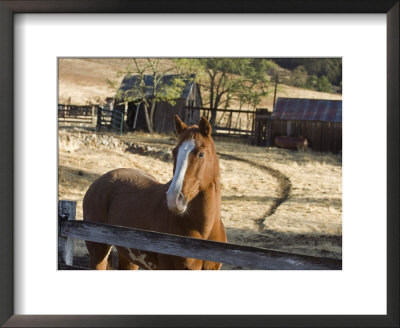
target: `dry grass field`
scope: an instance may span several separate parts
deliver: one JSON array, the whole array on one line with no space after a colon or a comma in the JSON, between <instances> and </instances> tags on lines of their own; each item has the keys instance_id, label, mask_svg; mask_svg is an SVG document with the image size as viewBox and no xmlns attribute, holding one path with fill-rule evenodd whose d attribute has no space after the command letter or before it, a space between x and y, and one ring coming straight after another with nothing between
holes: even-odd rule
<instances>
[{"instance_id":1,"label":"dry grass field","mask_svg":"<svg viewBox=\"0 0 400 328\"><path fill-rule=\"evenodd\" d=\"M229 242L310 255L341 259L342 253L342 170L341 157L337 155L314 153L310 151L300 152L275 148L257 147L223 138L218 138L215 143L220 160L222 189L222 219L226 228ZM72 200L77 201L77 218L82 219L82 199L89 185L99 176L113 169L121 167L131 167L138 168L150 173L164 183L172 178L172 165L170 154L175 142L174 135L151 135L140 132L124 134L122 137L84 128L69 128L60 122L59 127L59 199ZM103 103L106 97L113 97L114 91L106 84L105 79L116 77L116 72L125 69L129 59L59 59L59 103L65 102L71 97L71 104ZM341 99L341 95L316 92L282 85L277 96L312 98ZM273 93L263 101L260 107L271 108ZM225 270L233 267L224 265Z\"/></svg>"}]
</instances>

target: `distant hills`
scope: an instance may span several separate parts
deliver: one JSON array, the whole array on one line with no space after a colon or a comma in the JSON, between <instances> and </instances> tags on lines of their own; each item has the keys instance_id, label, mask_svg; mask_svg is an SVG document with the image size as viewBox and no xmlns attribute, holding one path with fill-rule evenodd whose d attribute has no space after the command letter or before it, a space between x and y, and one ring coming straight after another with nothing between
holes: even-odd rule
<instances>
[{"instance_id":1,"label":"distant hills","mask_svg":"<svg viewBox=\"0 0 400 328\"><path fill-rule=\"evenodd\" d=\"M279 69L277 69L278 76L280 75L282 83L298 87L300 87L323 92L334 92L341 93L342 85L342 58L271 58L270 60L277 64L281 68L288 70L287 74L279 74Z\"/></svg>"}]
</instances>

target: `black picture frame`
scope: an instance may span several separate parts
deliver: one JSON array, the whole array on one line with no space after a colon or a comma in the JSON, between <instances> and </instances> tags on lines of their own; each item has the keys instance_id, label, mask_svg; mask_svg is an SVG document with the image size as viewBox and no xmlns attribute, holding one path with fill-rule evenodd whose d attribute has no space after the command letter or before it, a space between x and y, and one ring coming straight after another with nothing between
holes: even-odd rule
<instances>
[{"instance_id":1,"label":"black picture frame","mask_svg":"<svg viewBox=\"0 0 400 328\"><path fill-rule=\"evenodd\" d=\"M0 112L2 117L0 121L0 311L0 324L6 327L112 327L139 327L160 326L193 327L201 326L260 327L399 327L399 204L399 77L399 0L269 0L204 0L196 2L192 1L176 0L169 1L161 0L134 1L120 0L67 1L41 0L36 1L0 0ZM134 315L130 316L44 315L14 315L13 244L13 222L14 140L13 113L13 16L17 13L385 13L387 17L387 246L387 315L330 315L326 316L320 315L283 316L279 315L235 316L214 315L178 316L144 316ZM372 260L368 265L374 265Z\"/></svg>"}]
</instances>

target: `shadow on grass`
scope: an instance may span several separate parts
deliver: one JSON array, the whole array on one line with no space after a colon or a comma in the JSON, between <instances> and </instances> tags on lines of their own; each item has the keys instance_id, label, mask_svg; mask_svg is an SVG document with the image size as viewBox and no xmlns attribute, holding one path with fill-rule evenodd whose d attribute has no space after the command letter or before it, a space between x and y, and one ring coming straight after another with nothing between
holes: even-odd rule
<instances>
[{"instance_id":1,"label":"shadow on grass","mask_svg":"<svg viewBox=\"0 0 400 328\"><path fill-rule=\"evenodd\" d=\"M82 182L91 184L94 181L99 177L101 176L101 174L95 173L85 170L81 169L77 169L62 165L58 165L58 170L59 180L63 178L70 180L79 180Z\"/></svg>"},{"instance_id":2,"label":"shadow on grass","mask_svg":"<svg viewBox=\"0 0 400 328\"><path fill-rule=\"evenodd\" d=\"M320 204L325 206L328 204L334 207L341 208L342 204L342 199L340 198L318 197L319 198L299 197L290 197L287 201L291 203L306 204ZM250 202L262 203L275 201L276 197L249 195L250 196L244 195L239 196L233 195L224 196L223 194L222 199L223 202L235 201Z\"/></svg>"},{"instance_id":3,"label":"shadow on grass","mask_svg":"<svg viewBox=\"0 0 400 328\"><path fill-rule=\"evenodd\" d=\"M226 227L228 242L233 243L270 249L306 255L339 259L341 258L342 239L342 235L336 235L312 233L304 234L305 233L284 232L273 230L253 231L237 228Z\"/></svg>"}]
</instances>

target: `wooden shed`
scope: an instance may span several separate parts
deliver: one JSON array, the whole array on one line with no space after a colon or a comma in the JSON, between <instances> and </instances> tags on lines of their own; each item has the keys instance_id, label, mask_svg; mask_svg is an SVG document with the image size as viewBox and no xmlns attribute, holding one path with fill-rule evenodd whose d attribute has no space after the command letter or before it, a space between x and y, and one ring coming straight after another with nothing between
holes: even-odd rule
<instances>
[{"instance_id":1,"label":"wooden shed","mask_svg":"<svg viewBox=\"0 0 400 328\"><path fill-rule=\"evenodd\" d=\"M316 151L338 153L342 150L342 100L336 100L311 99L289 98L278 98L275 104L271 117L271 139L272 143L276 136L282 136L297 137L301 136L307 138L312 149Z\"/></svg>"},{"instance_id":2,"label":"wooden shed","mask_svg":"<svg viewBox=\"0 0 400 328\"><path fill-rule=\"evenodd\" d=\"M175 114L179 115L184 122L188 124L197 124L200 119L200 112L187 110L187 107L202 107L202 101L199 86L194 81L194 74L188 78L186 83L179 98L175 99L175 104L173 105L163 101L157 103L154 115L154 131L158 133L169 133L175 131L174 118ZM123 111L125 115L126 127L131 130L142 130L147 131L147 129L144 112L144 104L132 102L124 103L122 99L116 99L115 103L114 110L122 112ZM127 75L123 80L116 95L131 96L135 93L135 86L138 86L141 80L139 75ZM145 75L143 80L146 86L146 96L151 101L153 82L153 75ZM171 84L178 75L164 75L161 84Z\"/></svg>"}]
</instances>

